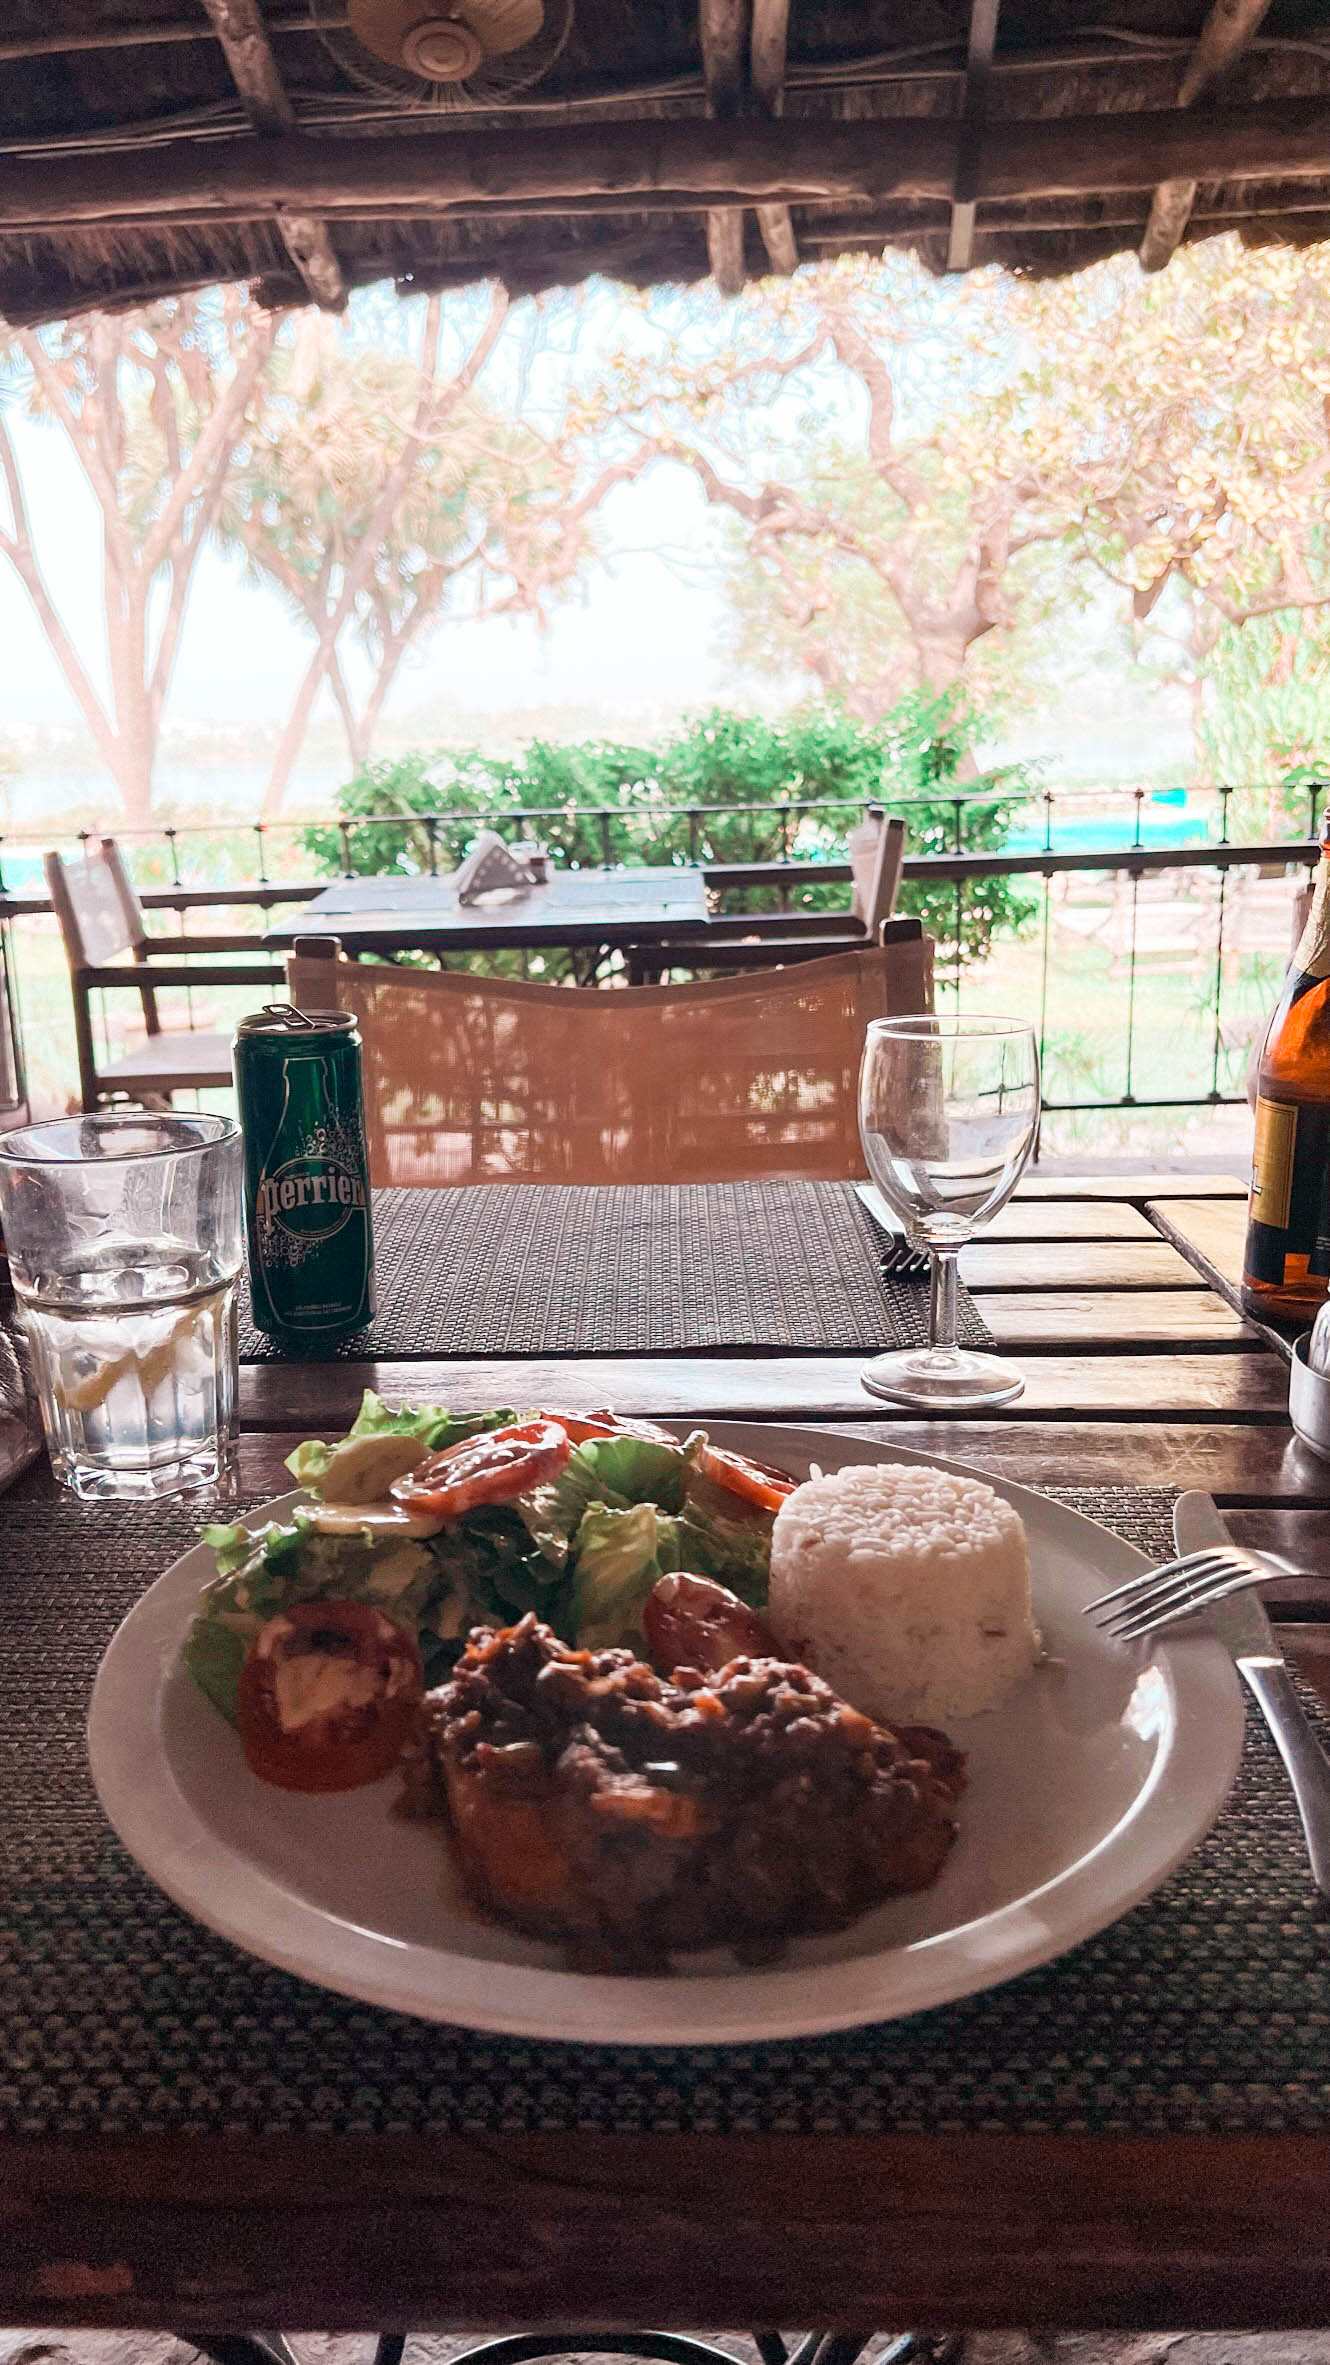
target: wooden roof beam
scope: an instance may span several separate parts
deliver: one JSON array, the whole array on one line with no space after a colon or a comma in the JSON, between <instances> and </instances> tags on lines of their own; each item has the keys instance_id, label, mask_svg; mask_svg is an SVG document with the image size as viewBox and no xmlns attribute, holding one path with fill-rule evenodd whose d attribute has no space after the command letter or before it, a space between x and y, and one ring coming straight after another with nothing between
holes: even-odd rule
<instances>
[{"instance_id":1,"label":"wooden roof beam","mask_svg":"<svg viewBox=\"0 0 1330 2365\"><path fill-rule=\"evenodd\" d=\"M733 121L743 113L746 95L750 29L750 0L698 0L699 39L709 114L719 122ZM743 210L739 208L717 208L707 213L706 238L709 265L719 293L727 297L739 294L746 281Z\"/></svg>"},{"instance_id":2,"label":"wooden roof beam","mask_svg":"<svg viewBox=\"0 0 1330 2365\"><path fill-rule=\"evenodd\" d=\"M764 118L773 119L783 114L787 48L789 0L752 0L750 79L756 109ZM797 268L799 257L790 208L786 205L760 205L756 208L758 224L772 272L788 275Z\"/></svg>"},{"instance_id":3,"label":"wooden roof beam","mask_svg":"<svg viewBox=\"0 0 1330 2365\"><path fill-rule=\"evenodd\" d=\"M535 199L556 213L562 199L598 199L606 212L667 211L689 196L715 208L934 200L949 204L954 187L958 124L934 117L815 121L788 116L777 122L668 119L526 126L519 142L509 129L448 129L322 140L297 133L253 140L215 139L38 160L0 156L0 238L78 228L103 234L114 225L190 229L230 216L275 220L282 209L334 219L367 210L418 220ZM1330 108L1319 98L1228 110L1162 111L988 121L977 190L982 203L1151 191L1161 176L1330 187Z\"/></svg>"},{"instance_id":4,"label":"wooden roof beam","mask_svg":"<svg viewBox=\"0 0 1330 2365\"><path fill-rule=\"evenodd\" d=\"M1271 0L1213 0L1177 95L1179 107L1188 107L1224 71L1261 26ZM1184 236L1199 186L1195 179L1177 178L1161 182L1155 189L1147 224L1138 253L1142 270L1155 273L1166 265Z\"/></svg>"},{"instance_id":5,"label":"wooden roof beam","mask_svg":"<svg viewBox=\"0 0 1330 2365\"><path fill-rule=\"evenodd\" d=\"M953 188L947 264L948 271L963 272L970 267L975 231L982 137L987 107L987 94L996 43L999 0L972 0L968 35L966 77L962 101Z\"/></svg>"},{"instance_id":6,"label":"wooden roof beam","mask_svg":"<svg viewBox=\"0 0 1330 2365\"><path fill-rule=\"evenodd\" d=\"M295 124L294 110L280 74L258 0L203 0L204 7L255 132L268 138L293 132ZM276 213L279 232L311 301L324 310L340 311L346 303L348 288L327 228L316 214L283 207Z\"/></svg>"}]
</instances>

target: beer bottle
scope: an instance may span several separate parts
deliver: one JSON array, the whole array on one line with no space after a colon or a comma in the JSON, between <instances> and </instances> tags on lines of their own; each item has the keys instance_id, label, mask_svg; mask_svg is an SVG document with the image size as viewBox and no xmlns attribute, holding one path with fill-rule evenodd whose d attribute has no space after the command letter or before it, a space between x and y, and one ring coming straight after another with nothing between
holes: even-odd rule
<instances>
[{"instance_id":1,"label":"beer bottle","mask_svg":"<svg viewBox=\"0 0 1330 2365\"><path fill-rule=\"evenodd\" d=\"M1243 1301L1249 1311L1262 1316L1310 1321L1330 1290L1330 829L1323 841L1310 910L1266 1037L1258 1072L1251 1187L1243 1276Z\"/></svg>"}]
</instances>

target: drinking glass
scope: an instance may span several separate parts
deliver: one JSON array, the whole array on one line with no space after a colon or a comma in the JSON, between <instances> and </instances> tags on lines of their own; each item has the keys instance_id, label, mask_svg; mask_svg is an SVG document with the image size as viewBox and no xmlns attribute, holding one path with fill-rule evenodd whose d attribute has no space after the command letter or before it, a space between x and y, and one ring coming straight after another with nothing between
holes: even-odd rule
<instances>
[{"instance_id":1,"label":"drinking glass","mask_svg":"<svg viewBox=\"0 0 1330 2365\"><path fill-rule=\"evenodd\" d=\"M29 1343L48 1449L56 1477L85 1499L153 1499L230 1482L234 1458L237 1382L236 1285L243 1254L240 1132L229 1117L192 1113L81 1116L29 1126L0 1137L0 1217L19 1308Z\"/></svg>"},{"instance_id":2,"label":"drinking glass","mask_svg":"<svg viewBox=\"0 0 1330 2365\"><path fill-rule=\"evenodd\" d=\"M1004 1358L959 1348L956 1341L957 1258L960 1250L1008 1199L1033 1149L1040 1108L1039 1050L1031 1027L1005 1018L918 1014L876 1021L869 1025L860 1074L860 1131L868 1169L884 1200L931 1258L929 1346L882 1355L867 1365L860 1377L871 1393L931 1410L1000 1403L1020 1394L1025 1381L1019 1368Z\"/></svg>"}]
</instances>

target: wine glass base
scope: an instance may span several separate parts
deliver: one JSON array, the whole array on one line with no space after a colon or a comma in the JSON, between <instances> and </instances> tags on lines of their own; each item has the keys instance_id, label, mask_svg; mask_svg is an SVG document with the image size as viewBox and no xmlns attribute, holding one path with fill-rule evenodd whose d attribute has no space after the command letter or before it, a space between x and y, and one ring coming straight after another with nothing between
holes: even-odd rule
<instances>
[{"instance_id":1,"label":"wine glass base","mask_svg":"<svg viewBox=\"0 0 1330 2365\"><path fill-rule=\"evenodd\" d=\"M992 1405L1009 1401L1023 1392L1026 1377L1019 1367L1002 1357L960 1349L947 1353L926 1347L885 1354L868 1363L860 1373L862 1385L871 1393L890 1401L934 1411Z\"/></svg>"}]
</instances>

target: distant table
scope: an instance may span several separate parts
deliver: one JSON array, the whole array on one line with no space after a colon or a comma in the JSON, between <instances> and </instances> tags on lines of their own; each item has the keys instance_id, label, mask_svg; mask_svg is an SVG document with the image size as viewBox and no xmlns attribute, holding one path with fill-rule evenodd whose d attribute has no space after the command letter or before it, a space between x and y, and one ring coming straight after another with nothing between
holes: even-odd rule
<instances>
[{"instance_id":1,"label":"distant table","mask_svg":"<svg viewBox=\"0 0 1330 2365\"><path fill-rule=\"evenodd\" d=\"M298 935L336 935L349 955L415 950L441 952L504 948L653 946L681 935L705 933L708 918L704 872L697 867L647 866L624 869L554 870L547 884L460 905L449 879L438 877L343 879L265 933L267 942L288 946Z\"/></svg>"}]
</instances>

